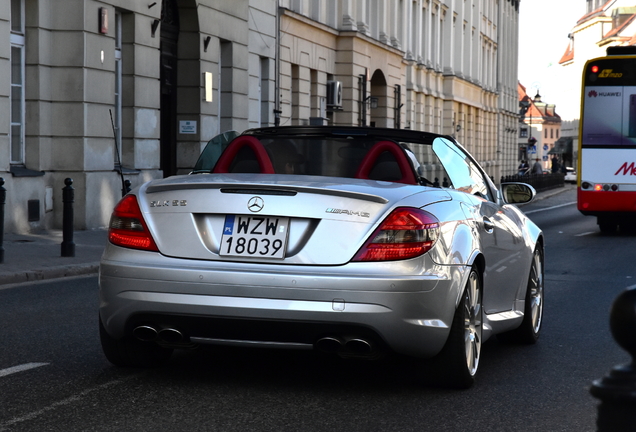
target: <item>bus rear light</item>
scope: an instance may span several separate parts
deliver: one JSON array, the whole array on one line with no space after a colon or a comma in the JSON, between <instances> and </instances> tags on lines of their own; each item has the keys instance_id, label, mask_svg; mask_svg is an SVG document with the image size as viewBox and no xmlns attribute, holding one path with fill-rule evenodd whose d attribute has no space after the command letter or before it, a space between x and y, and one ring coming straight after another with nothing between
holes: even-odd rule
<instances>
[{"instance_id":1,"label":"bus rear light","mask_svg":"<svg viewBox=\"0 0 636 432\"><path fill-rule=\"evenodd\" d=\"M620 187L616 184L611 184L613 185L607 184L595 184L593 190L598 192L599 191L606 191L604 192L611 191L618 191ZM588 189L589 185L586 181L582 186L583 189Z\"/></svg>"}]
</instances>

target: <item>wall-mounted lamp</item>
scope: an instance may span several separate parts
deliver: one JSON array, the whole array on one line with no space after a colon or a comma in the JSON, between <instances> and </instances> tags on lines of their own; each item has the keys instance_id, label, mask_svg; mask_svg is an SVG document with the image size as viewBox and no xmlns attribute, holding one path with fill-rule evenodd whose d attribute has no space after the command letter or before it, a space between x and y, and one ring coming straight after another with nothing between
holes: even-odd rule
<instances>
[{"instance_id":1,"label":"wall-mounted lamp","mask_svg":"<svg viewBox=\"0 0 636 432\"><path fill-rule=\"evenodd\" d=\"M207 49L211 40L211 36L206 36L204 39L204 52L207 52Z\"/></svg>"},{"instance_id":2,"label":"wall-mounted lamp","mask_svg":"<svg viewBox=\"0 0 636 432\"><path fill-rule=\"evenodd\" d=\"M460 132L462 128L460 124L457 124L456 128L456 132L460 133L458 132Z\"/></svg>"},{"instance_id":3,"label":"wall-mounted lamp","mask_svg":"<svg viewBox=\"0 0 636 432\"><path fill-rule=\"evenodd\" d=\"M160 20L156 19L154 19L151 25L151 37L154 38L158 25L159 27Z\"/></svg>"},{"instance_id":4,"label":"wall-mounted lamp","mask_svg":"<svg viewBox=\"0 0 636 432\"><path fill-rule=\"evenodd\" d=\"M375 109L378 108L378 99L377 97L369 96L363 101L367 103L368 103L371 109Z\"/></svg>"},{"instance_id":5,"label":"wall-mounted lamp","mask_svg":"<svg viewBox=\"0 0 636 432\"><path fill-rule=\"evenodd\" d=\"M212 72L204 72L203 74L204 90L204 95L203 100L206 102L213 102L213 76Z\"/></svg>"}]
</instances>

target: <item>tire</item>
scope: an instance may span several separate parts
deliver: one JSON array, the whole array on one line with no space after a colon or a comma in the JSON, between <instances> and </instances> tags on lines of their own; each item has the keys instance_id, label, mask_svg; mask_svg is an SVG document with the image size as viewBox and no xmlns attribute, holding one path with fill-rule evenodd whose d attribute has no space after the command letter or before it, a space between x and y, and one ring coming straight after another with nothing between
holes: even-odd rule
<instances>
[{"instance_id":1,"label":"tire","mask_svg":"<svg viewBox=\"0 0 636 432\"><path fill-rule=\"evenodd\" d=\"M542 247L538 244L533 254L529 275L525 299L524 316L523 320L520 326L514 330L497 335L499 340L508 343L531 344L535 344L539 337L543 320L544 298L544 256Z\"/></svg>"},{"instance_id":2,"label":"tire","mask_svg":"<svg viewBox=\"0 0 636 432\"><path fill-rule=\"evenodd\" d=\"M172 349L164 348L153 342L144 342L128 337L118 340L110 336L105 329L100 318L99 321L99 330L102 349L109 362L116 366L127 367L155 367L160 366L166 362L170 357L173 351Z\"/></svg>"},{"instance_id":3,"label":"tire","mask_svg":"<svg viewBox=\"0 0 636 432\"><path fill-rule=\"evenodd\" d=\"M636 233L636 227L632 221L628 221L630 222L621 222L619 225L620 232L627 235L635 235Z\"/></svg>"},{"instance_id":4,"label":"tire","mask_svg":"<svg viewBox=\"0 0 636 432\"><path fill-rule=\"evenodd\" d=\"M448 339L441 352L433 359L435 370L439 374L436 383L446 387L461 389L470 388L474 383L481 357L482 337L482 325L483 324L481 277L473 267L470 273L461 299L454 316Z\"/></svg>"},{"instance_id":5,"label":"tire","mask_svg":"<svg viewBox=\"0 0 636 432\"><path fill-rule=\"evenodd\" d=\"M614 221L608 218L604 217L603 218L599 217L597 219L597 223L602 234L612 234L616 232L617 230L618 224Z\"/></svg>"}]
</instances>

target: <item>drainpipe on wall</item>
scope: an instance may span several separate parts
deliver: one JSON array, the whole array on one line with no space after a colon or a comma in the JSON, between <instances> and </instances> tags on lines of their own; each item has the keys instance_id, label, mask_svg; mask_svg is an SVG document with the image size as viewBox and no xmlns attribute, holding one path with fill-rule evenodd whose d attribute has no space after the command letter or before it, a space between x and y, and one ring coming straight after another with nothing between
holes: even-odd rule
<instances>
[{"instance_id":1,"label":"drainpipe on wall","mask_svg":"<svg viewBox=\"0 0 636 432\"><path fill-rule=\"evenodd\" d=\"M401 108L405 105L401 101L401 85L397 84L394 87L394 99L395 103L394 112L394 129L401 129Z\"/></svg>"},{"instance_id":2,"label":"drainpipe on wall","mask_svg":"<svg viewBox=\"0 0 636 432\"><path fill-rule=\"evenodd\" d=\"M279 74L280 66L280 30L281 10L280 3L277 8L276 27L276 36L275 59L275 105L274 109L275 119L274 124L277 128L280 124L280 117L281 113L280 106L280 78Z\"/></svg>"}]
</instances>

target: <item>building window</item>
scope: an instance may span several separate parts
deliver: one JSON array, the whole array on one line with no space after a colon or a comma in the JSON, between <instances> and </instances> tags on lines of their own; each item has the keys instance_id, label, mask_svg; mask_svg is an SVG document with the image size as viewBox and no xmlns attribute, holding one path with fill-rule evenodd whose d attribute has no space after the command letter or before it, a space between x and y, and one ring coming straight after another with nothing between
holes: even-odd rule
<instances>
[{"instance_id":1,"label":"building window","mask_svg":"<svg viewBox=\"0 0 636 432\"><path fill-rule=\"evenodd\" d=\"M601 3L601 1L599 0L587 0L587 4L586 13L589 13L597 9L604 3L605 3L605 0Z\"/></svg>"},{"instance_id":2,"label":"building window","mask_svg":"<svg viewBox=\"0 0 636 432\"><path fill-rule=\"evenodd\" d=\"M24 164L25 118L25 93L24 89L25 61L24 49L25 45L24 0L11 0L11 33L10 37L11 49L11 76L10 81L11 85L10 104L11 109L10 128L10 162L13 164Z\"/></svg>"},{"instance_id":3,"label":"building window","mask_svg":"<svg viewBox=\"0 0 636 432\"><path fill-rule=\"evenodd\" d=\"M220 40L219 83L219 90L220 96L218 99L219 103L220 123L220 129L222 133L233 129L233 92L233 47L232 42L225 40Z\"/></svg>"},{"instance_id":4,"label":"building window","mask_svg":"<svg viewBox=\"0 0 636 432\"><path fill-rule=\"evenodd\" d=\"M300 67L297 65L291 65L291 84L292 98L291 102L292 108L292 124L297 125L301 124L300 113L301 96L300 91L301 84L300 83Z\"/></svg>"},{"instance_id":5,"label":"building window","mask_svg":"<svg viewBox=\"0 0 636 432\"><path fill-rule=\"evenodd\" d=\"M527 138L528 136L528 129L526 128L521 128L520 131L520 138Z\"/></svg>"},{"instance_id":6,"label":"building window","mask_svg":"<svg viewBox=\"0 0 636 432\"><path fill-rule=\"evenodd\" d=\"M554 137L554 129L550 129L550 138L553 139Z\"/></svg>"},{"instance_id":7,"label":"building window","mask_svg":"<svg viewBox=\"0 0 636 432\"><path fill-rule=\"evenodd\" d=\"M258 105L260 122L260 127L265 127L270 125L269 112L270 87L269 82L270 73L269 68L269 59L266 57L260 57L260 65L259 88L259 101Z\"/></svg>"},{"instance_id":8,"label":"building window","mask_svg":"<svg viewBox=\"0 0 636 432\"><path fill-rule=\"evenodd\" d=\"M559 136L559 129L557 129L556 132L556 137L558 140Z\"/></svg>"}]
</instances>

